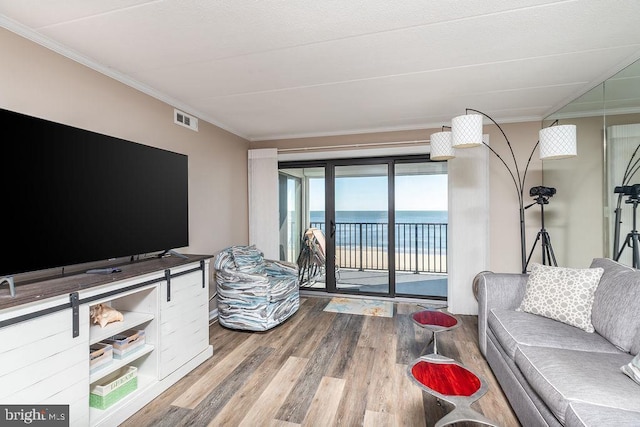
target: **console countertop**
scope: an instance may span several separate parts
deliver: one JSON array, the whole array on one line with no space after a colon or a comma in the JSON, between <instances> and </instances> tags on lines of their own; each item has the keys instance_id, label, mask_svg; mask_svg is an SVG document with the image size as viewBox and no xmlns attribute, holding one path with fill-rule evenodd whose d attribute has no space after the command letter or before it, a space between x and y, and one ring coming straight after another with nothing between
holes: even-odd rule
<instances>
[{"instance_id":1,"label":"console countertop","mask_svg":"<svg viewBox=\"0 0 640 427\"><path fill-rule=\"evenodd\" d=\"M53 276L47 278L15 283L16 297L11 297L9 287L5 282L0 288L0 311L32 303L44 301L49 298L56 297L131 278L161 270L169 269L212 258L212 255L194 255L188 254L186 259L176 256L168 256L160 258L151 258L116 264L107 266L121 269L119 272L107 274L89 274L83 271Z\"/></svg>"}]
</instances>

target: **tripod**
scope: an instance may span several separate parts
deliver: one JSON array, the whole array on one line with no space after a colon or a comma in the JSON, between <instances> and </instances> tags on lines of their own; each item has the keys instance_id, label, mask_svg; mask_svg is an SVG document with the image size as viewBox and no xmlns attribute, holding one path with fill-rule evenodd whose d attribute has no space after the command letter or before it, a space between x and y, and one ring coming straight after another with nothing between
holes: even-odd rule
<instances>
[{"instance_id":1,"label":"tripod","mask_svg":"<svg viewBox=\"0 0 640 427\"><path fill-rule=\"evenodd\" d=\"M526 207L526 209L536 204L539 204L541 208L541 229L537 234L536 238L528 257L526 261L525 270L529 263L538 242L541 241L542 255L542 265L557 266L557 262L555 256L551 243L549 233L546 231L544 223L544 205L549 203L547 197L540 195L535 200L535 202Z\"/></svg>"},{"instance_id":2,"label":"tripod","mask_svg":"<svg viewBox=\"0 0 640 427\"><path fill-rule=\"evenodd\" d=\"M640 196L636 195L632 195L624 202L633 205L633 226L631 232L628 233L623 244L615 258L615 261L618 261L626 246L632 249L632 267L637 269L640 264L640 253L639 234L636 227L636 217L638 204L640 201Z\"/></svg>"}]
</instances>

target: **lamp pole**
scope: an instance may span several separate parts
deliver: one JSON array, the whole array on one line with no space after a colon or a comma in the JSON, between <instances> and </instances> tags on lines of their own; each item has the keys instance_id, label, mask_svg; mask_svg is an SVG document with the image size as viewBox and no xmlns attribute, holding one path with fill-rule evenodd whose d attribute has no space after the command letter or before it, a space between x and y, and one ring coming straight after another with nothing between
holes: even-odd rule
<instances>
[{"instance_id":1,"label":"lamp pole","mask_svg":"<svg viewBox=\"0 0 640 427\"><path fill-rule=\"evenodd\" d=\"M622 199L625 194L626 187L630 183L631 179L640 168L640 158L634 160L640 148L640 143L633 152L627 164L620 187L614 187L614 193L618 193L617 205L614 211L614 234L613 251L612 255L617 262L621 254L619 251L619 241L621 218L621 205Z\"/></svg>"},{"instance_id":2,"label":"lamp pole","mask_svg":"<svg viewBox=\"0 0 640 427\"><path fill-rule=\"evenodd\" d=\"M512 145L502 127L489 115L481 111L467 108L466 110L467 114L469 111L477 113L487 118L496 125L502 134L508 146L513 161L514 171L509 165L499 153L498 153L490 146L483 141L482 144L486 147L498 158L508 171L512 179L517 194L519 206L520 228L521 252L522 273L526 273L527 261L526 245L525 224L524 189L526 175L532 158L535 151L539 144L539 141L536 142L530 154L523 172L521 175Z\"/></svg>"},{"instance_id":3,"label":"lamp pole","mask_svg":"<svg viewBox=\"0 0 640 427\"><path fill-rule=\"evenodd\" d=\"M439 132L431 135L432 153L432 159L439 160L447 160L455 158L454 149L460 148L464 149L484 145L498 158L508 171L515 187L519 205L522 273L526 273L527 263L525 224L524 187L527 173L536 148L540 147L540 159L560 159L577 156L577 148L576 125L563 125L555 126L559 120L554 121L550 126L539 131L539 138L531 151L525 167L522 173L516 159L512 144L501 126L489 115L481 111L467 108L465 115L452 118L451 132ZM482 139L483 133L483 117L488 118L501 132L505 140L512 159L508 162ZM468 114L473 112L478 114Z\"/></svg>"}]
</instances>

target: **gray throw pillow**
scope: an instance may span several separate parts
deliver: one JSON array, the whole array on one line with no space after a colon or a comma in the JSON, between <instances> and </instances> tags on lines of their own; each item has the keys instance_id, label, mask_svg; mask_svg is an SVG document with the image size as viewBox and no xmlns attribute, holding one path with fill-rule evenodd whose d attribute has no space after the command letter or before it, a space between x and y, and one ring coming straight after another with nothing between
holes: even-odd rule
<instances>
[{"instance_id":1,"label":"gray throw pillow","mask_svg":"<svg viewBox=\"0 0 640 427\"><path fill-rule=\"evenodd\" d=\"M597 287L604 270L600 268L577 269L573 268L553 267L534 263L528 278L524 297L518 310L546 317L562 322L589 332L595 332L591 320L591 314L595 291Z\"/></svg>"},{"instance_id":2,"label":"gray throw pillow","mask_svg":"<svg viewBox=\"0 0 640 427\"><path fill-rule=\"evenodd\" d=\"M592 322L596 331L620 349L633 354L640 352L640 271L605 258L597 258L592 261L591 267L605 268L599 285L595 293L592 314Z\"/></svg>"}]
</instances>

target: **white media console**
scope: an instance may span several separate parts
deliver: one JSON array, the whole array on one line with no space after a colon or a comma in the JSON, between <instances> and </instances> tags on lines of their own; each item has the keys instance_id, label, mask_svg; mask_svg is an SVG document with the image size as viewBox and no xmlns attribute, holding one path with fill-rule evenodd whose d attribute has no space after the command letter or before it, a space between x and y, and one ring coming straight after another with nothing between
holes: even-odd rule
<instances>
[{"instance_id":1,"label":"white media console","mask_svg":"<svg viewBox=\"0 0 640 427\"><path fill-rule=\"evenodd\" d=\"M210 255L189 255L187 259L172 257L146 260L120 266L121 272L107 275L77 274L16 287L16 298L11 298L8 288L0 289L0 405L20 404L29 405L60 404L69 405L70 426L117 426L212 355L213 349L209 342L209 315L208 300ZM144 330L145 346L120 360L114 359L109 365L90 373L89 346L128 329ZM136 366L138 388L105 410L89 407L90 386L123 366ZM101 303L107 304L123 313L125 320L102 327L90 323L89 307Z\"/></svg>"}]
</instances>

